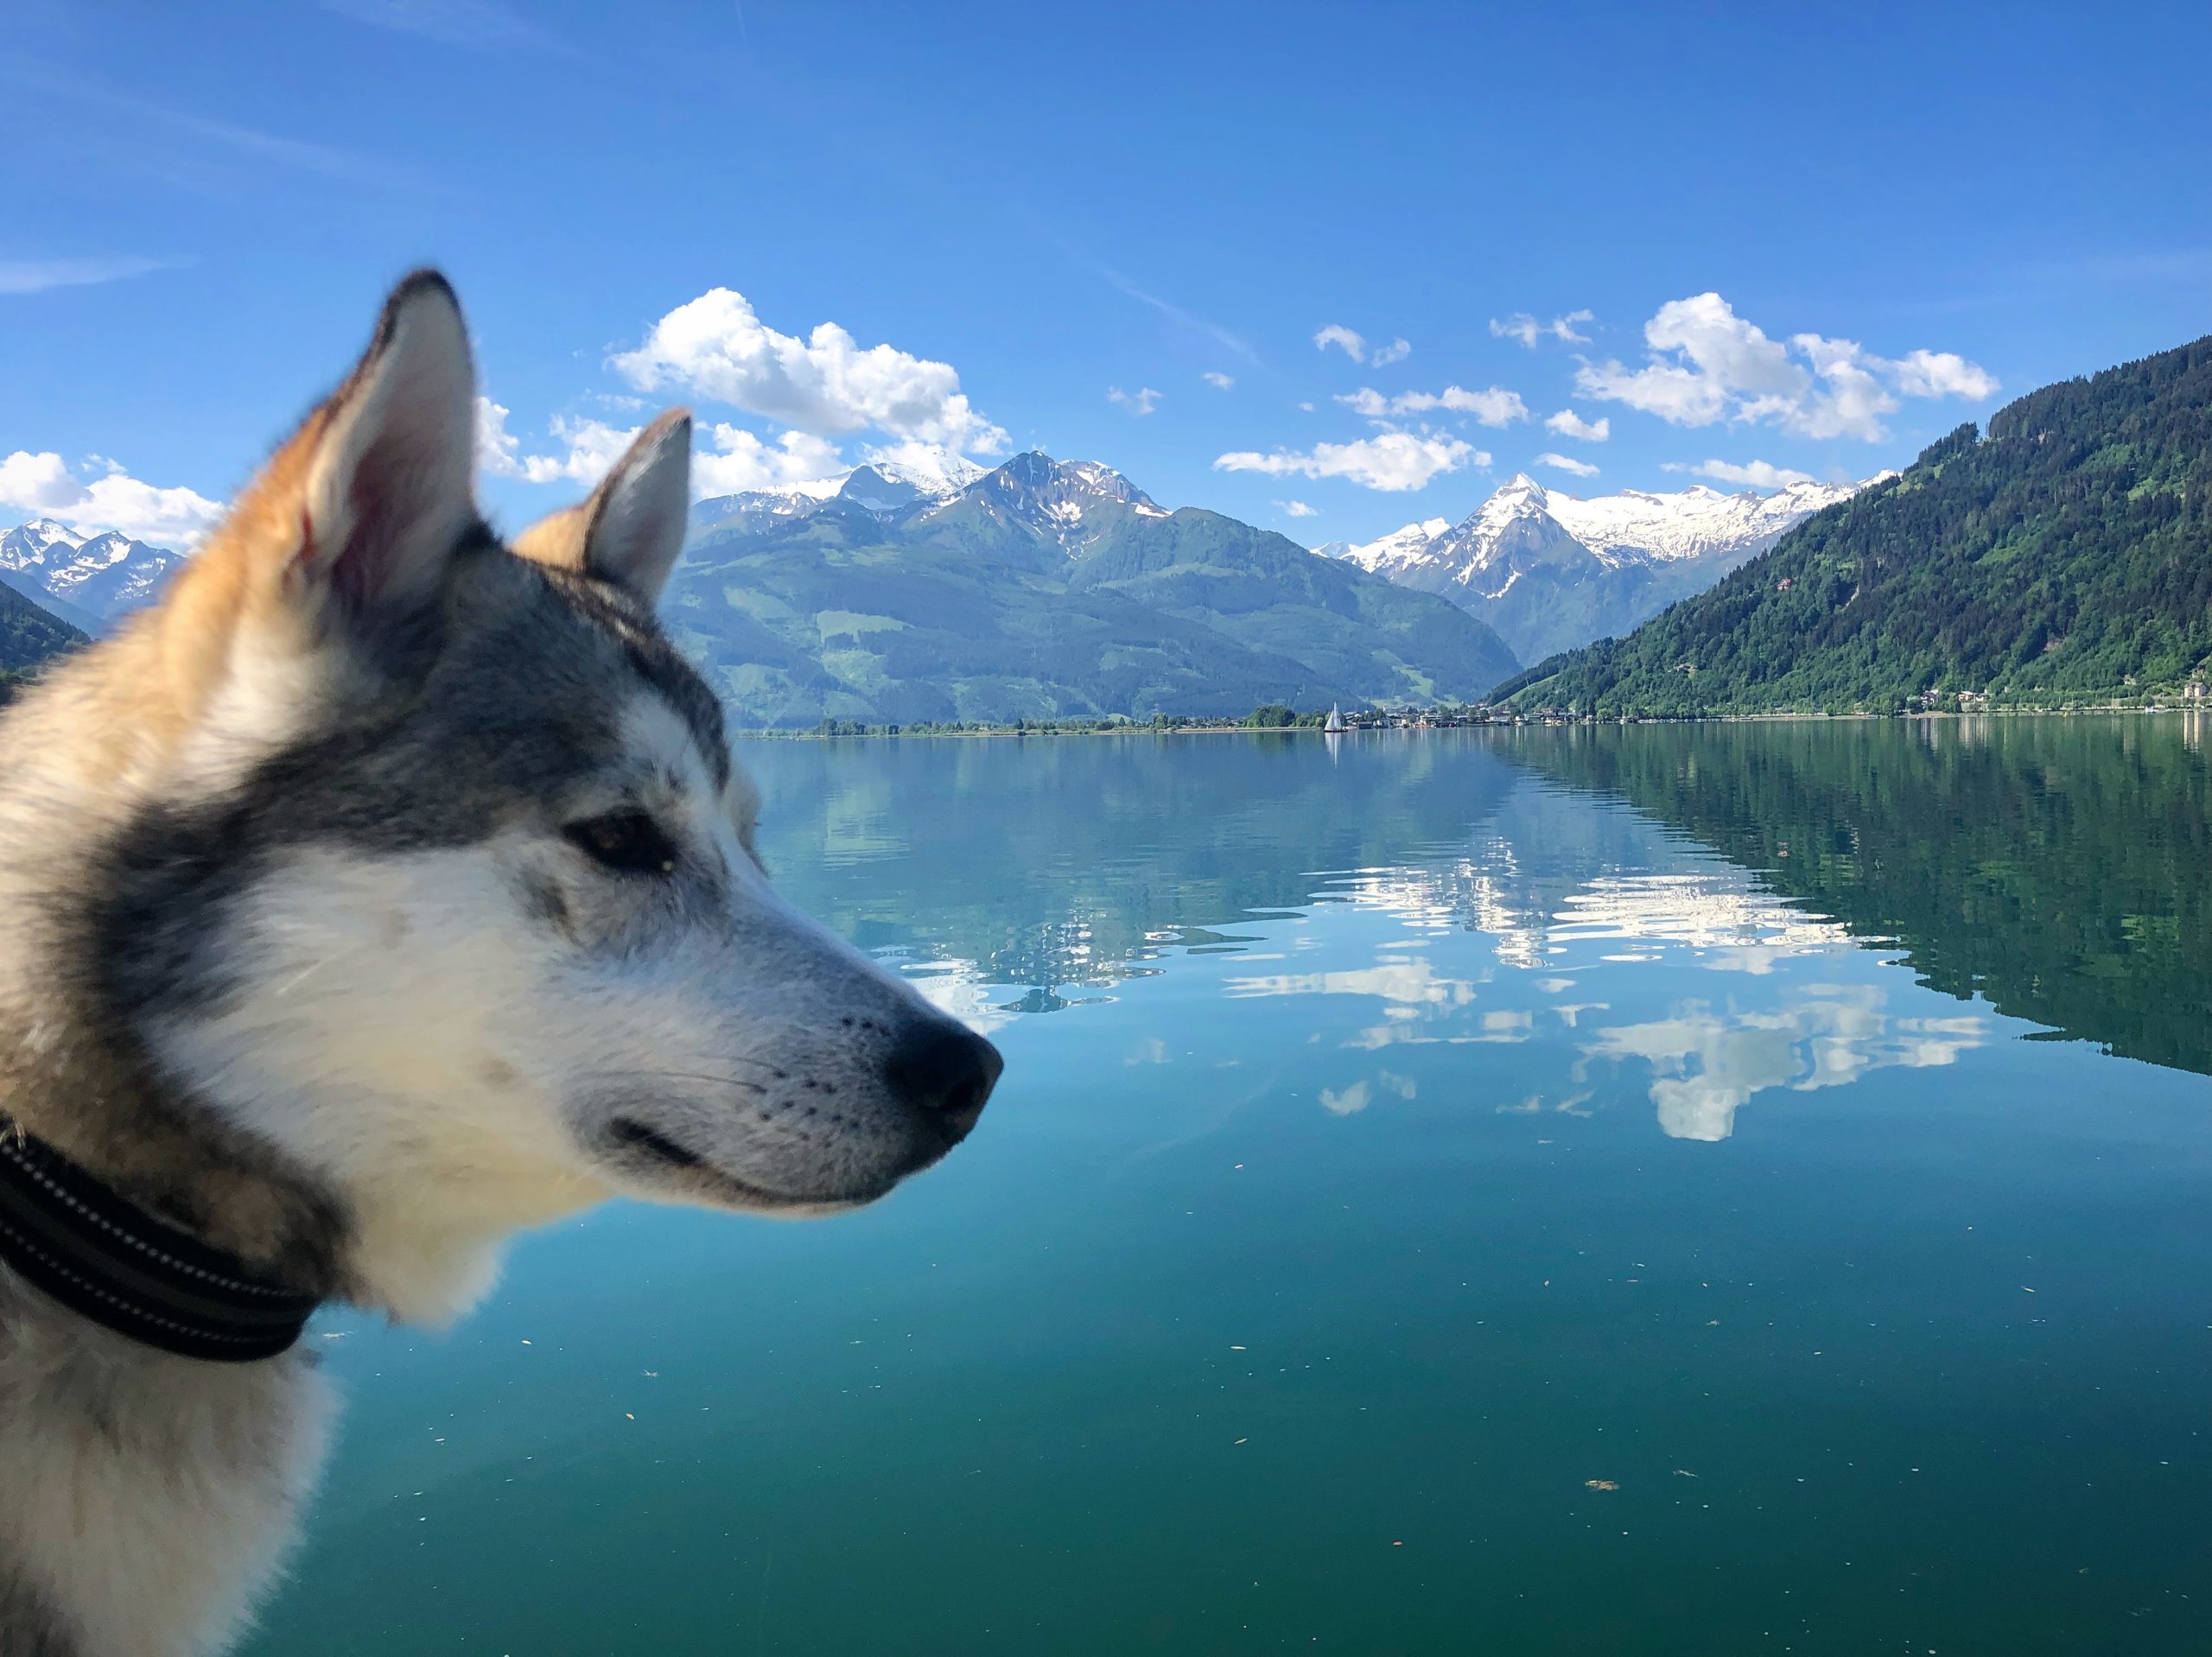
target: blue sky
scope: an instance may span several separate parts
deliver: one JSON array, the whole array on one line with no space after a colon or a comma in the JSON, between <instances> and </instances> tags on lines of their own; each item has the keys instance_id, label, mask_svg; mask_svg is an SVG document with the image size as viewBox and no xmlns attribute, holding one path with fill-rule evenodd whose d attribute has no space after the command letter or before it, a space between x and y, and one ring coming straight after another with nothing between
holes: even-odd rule
<instances>
[{"instance_id":1,"label":"blue sky","mask_svg":"<svg viewBox=\"0 0 2212 1657\"><path fill-rule=\"evenodd\" d=\"M1206 505L1316 543L1464 512L1521 468L1579 494L1784 474L1859 478L2035 385L2179 343L2212 329L2212 131L2202 82L2212 11L2191 6L951 6L530 4L529 0L361 0L193 8L13 0L0 73L9 157L0 255L0 523L39 511L186 539L358 350L384 286L415 263L435 262L456 280L478 339L484 392L507 412L485 494L510 527L579 494L606 447L666 401L699 409L702 476L725 486L799 476L906 443L953 441L985 460L1031 445L1115 465L1167 505Z\"/></svg>"}]
</instances>

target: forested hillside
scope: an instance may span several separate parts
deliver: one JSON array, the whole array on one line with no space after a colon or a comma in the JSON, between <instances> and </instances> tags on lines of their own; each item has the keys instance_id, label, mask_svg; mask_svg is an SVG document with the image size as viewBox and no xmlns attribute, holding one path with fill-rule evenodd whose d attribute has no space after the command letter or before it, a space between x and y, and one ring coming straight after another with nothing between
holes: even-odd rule
<instances>
[{"instance_id":1,"label":"forested hillside","mask_svg":"<svg viewBox=\"0 0 2212 1657\"><path fill-rule=\"evenodd\" d=\"M0 704L7 701L28 672L51 657L84 644L86 636L8 587L0 585Z\"/></svg>"},{"instance_id":2,"label":"forested hillside","mask_svg":"<svg viewBox=\"0 0 2212 1657\"><path fill-rule=\"evenodd\" d=\"M1932 446L1903 474L1818 514L1707 594L1680 603L1628 636L1548 660L1496 693L1517 707L1661 714L1797 710L1890 711L1970 695L1999 705L2057 705L2132 694L2176 693L2212 663L2212 337L2167 352L2030 394L1993 415L1986 440L1969 423Z\"/></svg>"}]
</instances>

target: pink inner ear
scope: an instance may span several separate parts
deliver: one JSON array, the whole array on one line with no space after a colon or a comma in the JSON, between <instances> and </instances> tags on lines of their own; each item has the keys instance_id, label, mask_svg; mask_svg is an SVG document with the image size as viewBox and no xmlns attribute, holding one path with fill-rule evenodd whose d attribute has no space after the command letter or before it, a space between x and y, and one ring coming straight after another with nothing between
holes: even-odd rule
<instances>
[{"instance_id":1,"label":"pink inner ear","mask_svg":"<svg viewBox=\"0 0 2212 1657\"><path fill-rule=\"evenodd\" d=\"M418 457L403 434L394 431L372 445L361 458L350 483L351 530L343 546L329 549L326 579L340 603L353 615L366 616L399 585L402 562L434 551L410 543L436 528L444 515L437 467Z\"/></svg>"}]
</instances>

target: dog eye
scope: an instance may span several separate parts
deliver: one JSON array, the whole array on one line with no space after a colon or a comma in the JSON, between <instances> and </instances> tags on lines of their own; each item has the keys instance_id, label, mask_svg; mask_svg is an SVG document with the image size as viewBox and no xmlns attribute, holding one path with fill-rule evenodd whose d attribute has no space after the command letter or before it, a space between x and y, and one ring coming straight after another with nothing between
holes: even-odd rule
<instances>
[{"instance_id":1,"label":"dog eye","mask_svg":"<svg viewBox=\"0 0 2212 1657\"><path fill-rule=\"evenodd\" d=\"M575 823L563 828L564 838L604 867L622 873L669 874L676 871L677 850L648 815L626 810Z\"/></svg>"}]
</instances>

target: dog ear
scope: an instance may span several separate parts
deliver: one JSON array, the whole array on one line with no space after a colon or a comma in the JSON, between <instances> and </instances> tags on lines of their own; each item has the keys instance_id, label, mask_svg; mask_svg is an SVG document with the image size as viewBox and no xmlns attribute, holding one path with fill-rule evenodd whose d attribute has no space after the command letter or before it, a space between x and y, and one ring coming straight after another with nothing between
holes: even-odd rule
<instances>
[{"instance_id":1,"label":"dog ear","mask_svg":"<svg viewBox=\"0 0 2212 1657\"><path fill-rule=\"evenodd\" d=\"M466 329L456 298L444 277L427 270L408 276L388 296L367 351L340 388L308 419L252 492L262 516L296 511L290 552L277 572L281 595L309 622L320 625L334 612L358 625L418 608L438 589L454 555L478 518L472 479L474 460L474 376Z\"/></svg>"},{"instance_id":2,"label":"dog ear","mask_svg":"<svg viewBox=\"0 0 2212 1657\"><path fill-rule=\"evenodd\" d=\"M691 417L687 409L665 410L641 432L586 502L544 518L522 533L512 544L516 554L550 567L568 569L623 587L650 606L656 602L684 543L689 515Z\"/></svg>"}]
</instances>

